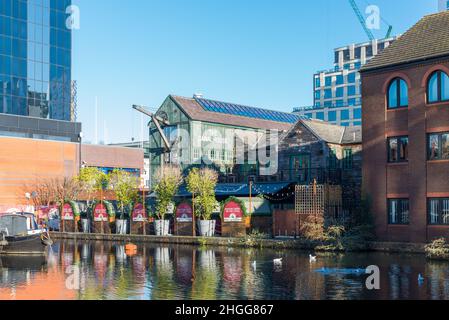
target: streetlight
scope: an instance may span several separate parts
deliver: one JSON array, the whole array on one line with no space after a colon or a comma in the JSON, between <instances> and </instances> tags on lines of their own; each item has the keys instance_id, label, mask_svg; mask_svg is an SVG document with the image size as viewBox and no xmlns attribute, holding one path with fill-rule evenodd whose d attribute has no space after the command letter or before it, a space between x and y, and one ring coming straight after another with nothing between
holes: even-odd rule
<instances>
[{"instance_id":1,"label":"streetlight","mask_svg":"<svg viewBox=\"0 0 449 320\"><path fill-rule=\"evenodd\" d=\"M81 169L83 168L82 159L82 144L83 132L80 132L78 137L79 145L79 173L81 173Z\"/></svg>"}]
</instances>

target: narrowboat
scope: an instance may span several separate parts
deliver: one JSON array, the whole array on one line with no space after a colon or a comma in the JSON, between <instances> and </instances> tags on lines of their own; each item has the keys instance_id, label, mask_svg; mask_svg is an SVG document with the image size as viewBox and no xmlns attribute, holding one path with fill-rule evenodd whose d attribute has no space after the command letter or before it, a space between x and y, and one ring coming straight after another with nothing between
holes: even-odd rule
<instances>
[{"instance_id":1,"label":"narrowboat","mask_svg":"<svg viewBox=\"0 0 449 320\"><path fill-rule=\"evenodd\" d=\"M16 213L14 214L8 214L0 215L0 255L38 255L45 254L48 246L52 244L49 234L47 229L39 228L34 215L30 213Z\"/></svg>"}]
</instances>

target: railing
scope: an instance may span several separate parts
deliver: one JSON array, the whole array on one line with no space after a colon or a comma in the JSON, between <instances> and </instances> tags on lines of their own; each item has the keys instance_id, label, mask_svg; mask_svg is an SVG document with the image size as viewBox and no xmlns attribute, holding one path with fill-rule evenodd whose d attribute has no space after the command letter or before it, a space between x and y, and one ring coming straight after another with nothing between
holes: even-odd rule
<instances>
[{"instance_id":1,"label":"railing","mask_svg":"<svg viewBox=\"0 0 449 320\"><path fill-rule=\"evenodd\" d=\"M219 183L249 183L250 181L258 183L283 182L288 182L300 184L309 184L315 181L319 184L323 184L326 183L336 185L342 183L342 178L341 169L309 168L310 169L287 170L280 170L276 173L272 175L262 175L258 170L240 171L234 171L234 172L225 174L223 173L219 175Z\"/></svg>"}]
</instances>

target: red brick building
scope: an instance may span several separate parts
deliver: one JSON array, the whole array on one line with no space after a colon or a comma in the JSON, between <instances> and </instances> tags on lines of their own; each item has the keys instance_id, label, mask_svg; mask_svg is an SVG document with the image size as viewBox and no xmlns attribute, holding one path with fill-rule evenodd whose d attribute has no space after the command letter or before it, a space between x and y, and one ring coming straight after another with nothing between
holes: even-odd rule
<instances>
[{"instance_id":1,"label":"red brick building","mask_svg":"<svg viewBox=\"0 0 449 320\"><path fill-rule=\"evenodd\" d=\"M377 235L380 240L392 241L425 242L441 236L449 237L449 12L426 16L381 54L375 58L362 69L363 125L363 194L370 202L375 221Z\"/></svg>"}]
</instances>

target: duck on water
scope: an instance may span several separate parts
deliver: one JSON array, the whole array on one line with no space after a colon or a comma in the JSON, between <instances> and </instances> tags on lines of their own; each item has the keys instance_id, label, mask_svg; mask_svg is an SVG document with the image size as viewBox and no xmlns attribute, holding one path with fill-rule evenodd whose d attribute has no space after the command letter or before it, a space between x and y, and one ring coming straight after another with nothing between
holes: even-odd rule
<instances>
[{"instance_id":1,"label":"duck on water","mask_svg":"<svg viewBox=\"0 0 449 320\"><path fill-rule=\"evenodd\" d=\"M38 254L45 254L47 246L51 246L52 242L47 229L38 227L34 214L30 213L16 213L14 214L6 214L0 215L0 254L20 255L23 254L31 255Z\"/></svg>"}]
</instances>

